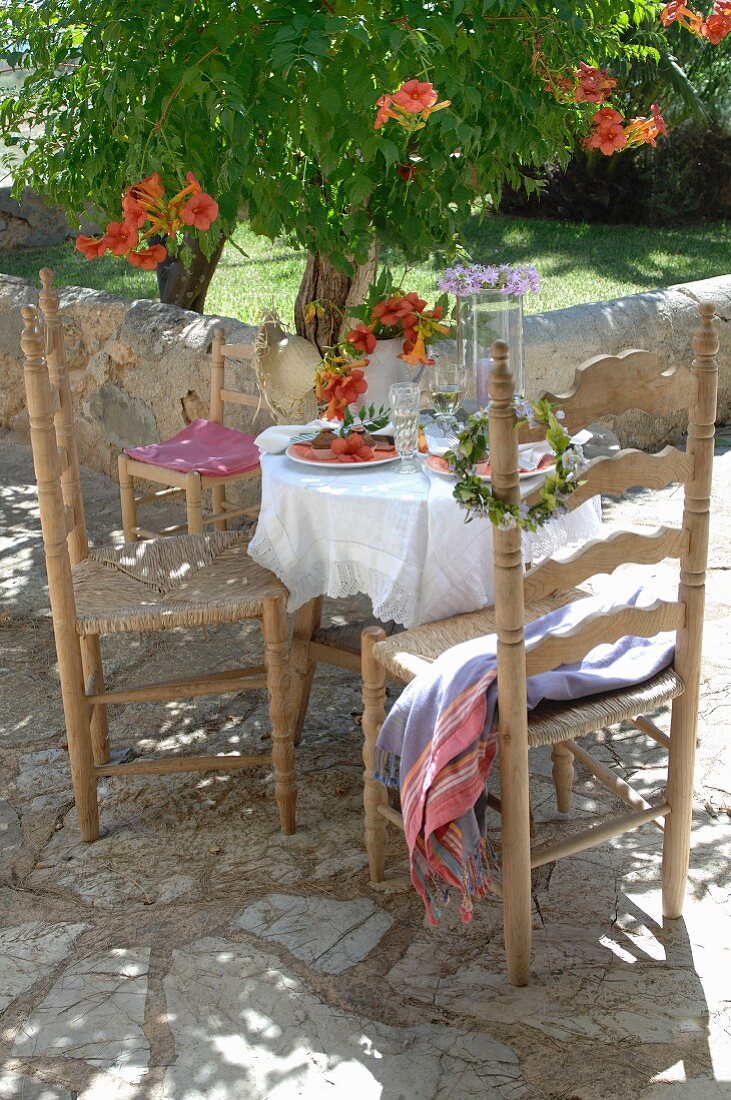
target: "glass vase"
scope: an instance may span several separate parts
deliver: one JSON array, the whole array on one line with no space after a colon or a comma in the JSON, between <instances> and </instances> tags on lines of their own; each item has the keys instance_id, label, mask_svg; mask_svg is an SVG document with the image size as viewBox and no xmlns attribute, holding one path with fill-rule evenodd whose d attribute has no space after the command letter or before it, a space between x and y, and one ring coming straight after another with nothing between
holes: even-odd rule
<instances>
[{"instance_id":1,"label":"glass vase","mask_svg":"<svg viewBox=\"0 0 731 1100\"><path fill-rule=\"evenodd\" d=\"M490 347L497 339L506 342L509 348L509 367L513 375L515 393L525 395L525 374L523 340L523 296L505 295L494 289L486 289L460 302L460 338L464 344L465 359L471 378L478 407L485 407L488 402L488 376L493 363Z\"/></svg>"}]
</instances>

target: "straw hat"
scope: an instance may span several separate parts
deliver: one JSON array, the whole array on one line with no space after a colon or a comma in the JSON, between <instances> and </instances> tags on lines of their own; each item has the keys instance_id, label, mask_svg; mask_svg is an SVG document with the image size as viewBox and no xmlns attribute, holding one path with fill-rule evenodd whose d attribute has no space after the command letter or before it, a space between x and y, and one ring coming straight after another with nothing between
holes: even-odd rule
<instances>
[{"instance_id":1,"label":"straw hat","mask_svg":"<svg viewBox=\"0 0 731 1100\"><path fill-rule=\"evenodd\" d=\"M276 423L306 423L317 417L318 413L314 390L314 373L322 358L316 348L307 340L284 330L275 312L265 314L256 342L254 366L260 391Z\"/></svg>"}]
</instances>

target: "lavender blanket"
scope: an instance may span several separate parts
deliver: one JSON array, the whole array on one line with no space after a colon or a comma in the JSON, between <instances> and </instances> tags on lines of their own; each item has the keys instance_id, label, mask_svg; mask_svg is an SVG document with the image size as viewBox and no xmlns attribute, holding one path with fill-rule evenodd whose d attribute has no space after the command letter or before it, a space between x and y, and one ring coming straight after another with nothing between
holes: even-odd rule
<instances>
[{"instance_id":1,"label":"lavender blanket","mask_svg":"<svg viewBox=\"0 0 731 1100\"><path fill-rule=\"evenodd\" d=\"M422 897L431 921L438 915L435 892L443 898L449 885L462 888L464 919L469 919L471 896L486 892L485 862L480 856L484 831L484 789L496 747L495 718L497 700L496 635L489 635L452 647L406 687L385 720L377 742L375 767L378 780L399 787L414 884ZM571 700L637 684L651 678L673 661L675 632L665 632L652 638L624 637L614 644L596 646L582 661L531 677L526 684L529 710L542 700ZM648 608L657 594L636 585L623 593L615 587L611 597L590 597L558 609L526 626L527 642L549 632L562 633L580 624L589 616L621 604Z\"/></svg>"}]
</instances>

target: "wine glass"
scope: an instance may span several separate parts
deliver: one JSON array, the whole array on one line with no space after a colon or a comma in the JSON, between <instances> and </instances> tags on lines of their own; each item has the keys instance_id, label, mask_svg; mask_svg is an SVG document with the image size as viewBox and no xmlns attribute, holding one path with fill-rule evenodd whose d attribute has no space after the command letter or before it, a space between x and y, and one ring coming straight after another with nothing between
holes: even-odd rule
<instances>
[{"instance_id":1,"label":"wine glass","mask_svg":"<svg viewBox=\"0 0 731 1100\"><path fill-rule=\"evenodd\" d=\"M467 381L467 374L465 366L457 357L439 357L429 368L429 392L436 420L445 435L448 431L449 423L453 418L461 405L466 393Z\"/></svg>"},{"instance_id":2,"label":"wine glass","mask_svg":"<svg viewBox=\"0 0 731 1100\"><path fill-rule=\"evenodd\" d=\"M418 452L419 411L420 401L420 386L409 383L398 383L390 386L389 392L391 415L395 446L401 460L396 472L400 474L411 474L419 472L420 467L416 457Z\"/></svg>"}]
</instances>

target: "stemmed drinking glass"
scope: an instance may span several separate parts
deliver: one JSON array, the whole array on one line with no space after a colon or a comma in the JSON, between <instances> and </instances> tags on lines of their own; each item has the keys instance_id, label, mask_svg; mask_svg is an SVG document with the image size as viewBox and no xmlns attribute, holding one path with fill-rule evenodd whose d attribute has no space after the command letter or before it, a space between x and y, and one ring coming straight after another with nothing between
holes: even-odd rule
<instances>
[{"instance_id":1,"label":"stemmed drinking glass","mask_svg":"<svg viewBox=\"0 0 731 1100\"><path fill-rule=\"evenodd\" d=\"M467 381L467 373L464 363L457 357L446 356L437 358L434 364L429 367L429 391L436 419L443 432L447 434L449 424L461 405L466 393Z\"/></svg>"},{"instance_id":2,"label":"stemmed drinking glass","mask_svg":"<svg viewBox=\"0 0 731 1100\"><path fill-rule=\"evenodd\" d=\"M391 415L395 446L401 460L396 472L400 474L411 474L419 472L420 468L417 458L418 448L420 389L418 385L407 383L397 383L390 387L389 392Z\"/></svg>"}]
</instances>

